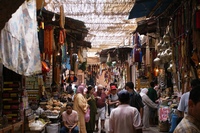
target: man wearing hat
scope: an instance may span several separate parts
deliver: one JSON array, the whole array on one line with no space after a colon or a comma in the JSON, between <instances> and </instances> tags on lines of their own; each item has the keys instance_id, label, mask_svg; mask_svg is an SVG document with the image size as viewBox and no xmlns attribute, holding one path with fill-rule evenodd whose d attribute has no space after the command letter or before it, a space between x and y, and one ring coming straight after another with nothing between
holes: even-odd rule
<instances>
[{"instance_id":1,"label":"man wearing hat","mask_svg":"<svg viewBox=\"0 0 200 133\"><path fill-rule=\"evenodd\" d=\"M122 90L118 92L118 96L120 103L117 108L116 108L111 111L111 113L109 121L109 133L136 133L136 127L140 126L141 122L141 119L139 111L135 107L131 107L129 104L130 96L128 91L126 90Z\"/></svg>"},{"instance_id":2,"label":"man wearing hat","mask_svg":"<svg viewBox=\"0 0 200 133\"><path fill-rule=\"evenodd\" d=\"M115 108L118 106L119 102L117 93L117 89L115 85L111 85L113 86L110 86L110 94L108 96L108 104L110 108L110 112Z\"/></svg>"}]
</instances>

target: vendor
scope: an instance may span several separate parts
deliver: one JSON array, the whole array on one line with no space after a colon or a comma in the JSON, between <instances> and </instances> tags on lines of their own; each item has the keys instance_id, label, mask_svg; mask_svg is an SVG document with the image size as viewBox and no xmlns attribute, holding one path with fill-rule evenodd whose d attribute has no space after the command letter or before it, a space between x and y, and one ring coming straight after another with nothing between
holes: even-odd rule
<instances>
[{"instance_id":1,"label":"vendor","mask_svg":"<svg viewBox=\"0 0 200 133\"><path fill-rule=\"evenodd\" d=\"M78 113L74 110L73 109L73 103L68 103L66 106L66 111L63 112L62 115L63 126L60 131L60 133L78 133L79 131L77 124L78 124Z\"/></svg>"}]
</instances>

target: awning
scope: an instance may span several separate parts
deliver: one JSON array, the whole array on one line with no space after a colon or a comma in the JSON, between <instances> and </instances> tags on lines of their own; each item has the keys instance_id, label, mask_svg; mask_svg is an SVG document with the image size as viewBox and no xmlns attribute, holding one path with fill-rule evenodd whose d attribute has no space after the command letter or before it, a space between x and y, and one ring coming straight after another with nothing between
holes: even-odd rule
<instances>
[{"instance_id":1,"label":"awning","mask_svg":"<svg viewBox=\"0 0 200 133\"><path fill-rule=\"evenodd\" d=\"M132 9L129 15L129 19L142 17L146 16L147 17L157 16L159 15L164 11L165 11L170 4L173 0L136 0L135 4Z\"/></svg>"},{"instance_id":2,"label":"awning","mask_svg":"<svg viewBox=\"0 0 200 133\"><path fill-rule=\"evenodd\" d=\"M108 49L104 49L99 53L100 55L100 62L102 62L102 63L107 61L108 54L110 54L111 61L116 61L118 56L118 60L124 61L127 60L128 56L128 53L132 53L131 52L133 48L130 46L122 46L124 47L112 48Z\"/></svg>"},{"instance_id":3,"label":"awning","mask_svg":"<svg viewBox=\"0 0 200 133\"><path fill-rule=\"evenodd\" d=\"M144 20L137 22L137 26L138 25L135 32L139 32L140 34L144 34L149 33L156 32L156 29L157 23L156 19L152 18L151 19L145 20Z\"/></svg>"}]
</instances>

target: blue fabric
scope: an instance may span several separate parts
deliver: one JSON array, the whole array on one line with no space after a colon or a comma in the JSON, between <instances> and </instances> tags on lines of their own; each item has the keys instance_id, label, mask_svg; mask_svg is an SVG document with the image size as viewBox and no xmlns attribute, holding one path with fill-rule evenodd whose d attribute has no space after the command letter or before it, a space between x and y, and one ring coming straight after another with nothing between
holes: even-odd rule
<instances>
[{"instance_id":1,"label":"blue fabric","mask_svg":"<svg viewBox=\"0 0 200 133\"><path fill-rule=\"evenodd\" d=\"M153 9L158 3L160 1L156 0L136 0L136 1L130 13L129 14L129 19L142 17L147 16L148 16ZM156 9L157 10L153 11L151 15L153 16L157 16L162 13L162 12L166 10L166 9L170 4L170 2L171 4L173 0L163 0Z\"/></svg>"},{"instance_id":2,"label":"blue fabric","mask_svg":"<svg viewBox=\"0 0 200 133\"><path fill-rule=\"evenodd\" d=\"M129 19L143 17L143 16L147 16L151 11L156 4L158 0L136 0L135 4L132 9L129 15Z\"/></svg>"},{"instance_id":3,"label":"blue fabric","mask_svg":"<svg viewBox=\"0 0 200 133\"><path fill-rule=\"evenodd\" d=\"M60 133L68 133L68 129L64 126L63 126L60 131ZM79 129L77 125L76 127L74 127L71 133L79 133Z\"/></svg>"},{"instance_id":4,"label":"blue fabric","mask_svg":"<svg viewBox=\"0 0 200 133\"><path fill-rule=\"evenodd\" d=\"M68 54L66 57L65 68L68 68L66 69L71 70L70 60L70 56Z\"/></svg>"},{"instance_id":5,"label":"blue fabric","mask_svg":"<svg viewBox=\"0 0 200 133\"><path fill-rule=\"evenodd\" d=\"M172 114L171 125L169 132L169 133L173 133L173 132L175 129L177 125L178 116L176 114Z\"/></svg>"},{"instance_id":6,"label":"blue fabric","mask_svg":"<svg viewBox=\"0 0 200 133\"><path fill-rule=\"evenodd\" d=\"M140 51L140 62L142 62L142 51Z\"/></svg>"}]
</instances>

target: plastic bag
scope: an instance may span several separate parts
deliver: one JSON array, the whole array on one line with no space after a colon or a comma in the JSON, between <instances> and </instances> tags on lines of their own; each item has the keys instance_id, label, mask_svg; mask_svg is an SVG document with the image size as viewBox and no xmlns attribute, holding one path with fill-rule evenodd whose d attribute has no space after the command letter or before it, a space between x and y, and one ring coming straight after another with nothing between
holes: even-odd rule
<instances>
[{"instance_id":1,"label":"plastic bag","mask_svg":"<svg viewBox=\"0 0 200 133\"><path fill-rule=\"evenodd\" d=\"M89 122L90 120L90 108L88 108L86 113L85 116L85 122Z\"/></svg>"}]
</instances>

